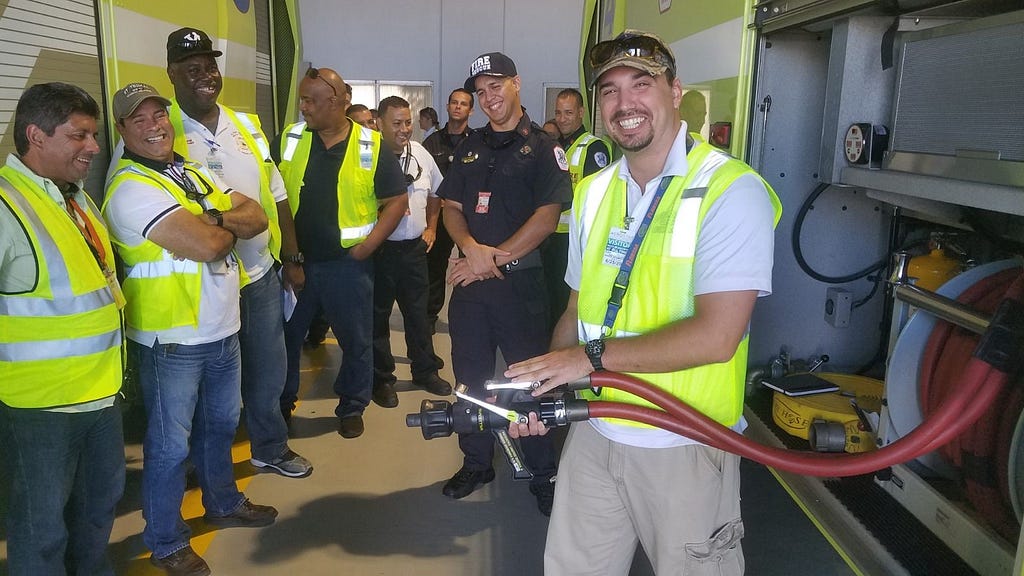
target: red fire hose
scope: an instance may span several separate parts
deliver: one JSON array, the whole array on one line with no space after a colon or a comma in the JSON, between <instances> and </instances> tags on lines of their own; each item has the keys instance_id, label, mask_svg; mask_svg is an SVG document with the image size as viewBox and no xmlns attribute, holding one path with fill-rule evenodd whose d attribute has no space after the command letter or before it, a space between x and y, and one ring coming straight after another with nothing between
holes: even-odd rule
<instances>
[{"instance_id":1,"label":"red fire hose","mask_svg":"<svg viewBox=\"0 0 1024 576\"><path fill-rule=\"evenodd\" d=\"M608 372L596 372L591 375L591 385L613 388L629 392L650 402L664 411L634 405L596 401L589 404L590 416L628 419L668 430L778 469L803 475L837 477L861 475L914 459L950 442L976 421L1003 391L1009 376L1005 365L993 366L990 353L983 348L990 339L985 337L965 367L959 388L923 423L906 436L876 451L856 454L827 454L795 451L770 447L752 441L714 421L663 390L627 375ZM1006 298L1019 304L1024 294L1024 274L1021 274L1006 293ZM986 335L993 334L997 323L995 317Z\"/></svg>"}]
</instances>

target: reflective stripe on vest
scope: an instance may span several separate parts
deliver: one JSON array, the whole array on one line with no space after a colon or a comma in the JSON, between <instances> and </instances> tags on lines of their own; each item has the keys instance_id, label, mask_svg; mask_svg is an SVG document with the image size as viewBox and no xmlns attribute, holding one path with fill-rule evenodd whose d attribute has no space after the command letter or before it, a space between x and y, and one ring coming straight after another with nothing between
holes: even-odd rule
<instances>
[{"instance_id":1,"label":"reflective stripe on vest","mask_svg":"<svg viewBox=\"0 0 1024 576\"><path fill-rule=\"evenodd\" d=\"M198 326L199 310L202 287L201 263L189 260L176 260L170 252L148 239L135 246L128 246L115 240L118 251L127 268L124 290L128 303L125 309L125 317L128 324L137 330L153 332L184 326ZM191 214L198 215L204 211L203 205L189 199L176 183L160 173L128 160L121 160L117 170L111 179L103 209L106 210L111 198L118 193L122 182L132 180L160 188ZM222 192L210 181L206 181L213 191L203 198L214 207L226 212L231 209L231 198ZM244 286L247 282L243 267L239 266L240 285ZM188 162L195 169L203 166Z\"/></svg>"},{"instance_id":2,"label":"reflective stripe on vest","mask_svg":"<svg viewBox=\"0 0 1024 576\"><path fill-rule=\"evenodd\" d=\"M573 190L579 184L583 177L583 170L586 157L586 153L591 143L601 140L588 132L584 132L581 136L576 139L570 146L566 153L569 160L569 172ZM567 233L569 230L569 226L571 218L571 208L561 212L558 224L556 228L556 233Z\"/></svg>"},{"instance_id":3,"label":"reflective stripe on vest","mask_svg":"<svg viewBox=\"0 0 1024 576\"><path fill-rule=\"evenodd\" d=\"M225 106L219 106L242 136L253 156L259 176L260 186L258 193L261 206L268 219L268 248L275 259L280 260L281 234L276 202L270 186L272 172L275 168L271 158L269 145L258 123L258 118L254 119L249 114L237 113ZM183 112L176 100L172 100L172 105L169 109L169 119L175 131L174 151L185 158L190 158L183 122ZM259 152L258 158L255 151Z\"/></svg>"},{"instance_id":4,"label":"reflective stripe on vest","mask_svg":"<svg viewBox=\"0 0 1024 576\"><path fill-rule=\"evenodd\" d=\"M0 296L0 401L17 408L46 408L87 402L111 396L120 389L122 373L122 339L120 315L105 279L81 233L59 206L24 175L7 166L0 169L0 193L24 227L36 258L37 284L30 293ZM83 211L94 228L107 254L112 254L106 230L94 205L88 198ZM63 236L59 242L54 234Z\"/></svg>"},{"instance_id":5,"label":"reflective stripe on vest","mask_svg":"<svg viewBox=\"0 0 1024 576\"><path fill-rule=\"evenodd\" d=\"M381 147L380 134L368 128L353 123L344 158L340 169L337 186L339 237L341 246L348 249L366 238L375 226L377 218L377 203L373 180ZM315 133L306 130L306 123L298 123L289 127L281 140L281 161L279 165L288 194L290 207L294 216L298 211L309 152Z\"/></svg>"},{"instance_id":6,"label":"reflective stripe on vest","mask_svg":"<svg viewBox=\"0 0 1024 576\"><path fill-rule=\"evenodd\" d=\"M709 209L738 177L754 173L750 168L703 143L698 143L687 157L691 169L685 177L675 179L669 187L655 217L655 223L642 245L623 305L615 323L613 337L623 337L646 333L693 314L693 259L702 223ZM588 239L584 248L578 311L581 341L600 337L608 297L617 269L604 263L603 256L608 232L617 226L626 205L626 182L619 178L617 162L615 167L584 181L575 198L581 236ZM671 393L722 424L734 425L742 409L744 375L746 370L747 338L743 337L730 360L669 373L641 374L637 376ZM635 396L606 388L599 399L651 406ZM776 212L776 223L782 207L773 192L765 185ZM641 426L632 422L616 419L616 423ZM584 391L582 397L594 399L593 393Z\"/></svg>"}]
</instances>

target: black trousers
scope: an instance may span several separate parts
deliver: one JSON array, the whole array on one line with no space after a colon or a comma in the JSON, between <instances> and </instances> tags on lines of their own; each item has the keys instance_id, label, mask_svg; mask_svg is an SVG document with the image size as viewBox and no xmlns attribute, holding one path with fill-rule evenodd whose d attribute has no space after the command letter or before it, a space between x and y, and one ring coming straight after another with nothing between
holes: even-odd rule
<instances>
[{"instance_id":1,"label":"black trousers","mask_svg":"<svg viewBox=\"0 0 1024 576\"><path fill-rule=\"evenodd\" d=\"M553 330L555 325L566 309L570 291L569 287L565 281L568 253L568 233L556 233L551 234L540 246L541 256L545 272L549 302L549 330Z\"/></svg>"},{"instance_id":2,"label":"black trousers","mask_svg":"<svg viewBox=\"0 0 1024 576\"><path fill-rule=\"evenodd\" d=\"M499 349L505 361L510 364L548 352L550 335L547 326L548 313L546 284L542 267L506 273L504 279L490 279L454 289L449 306L449 319L452 342L452 363L457 382L468 386L470 394L480 398L487 397L483 382L495 377L496 354ZM523 438L521 444L527 465L534 474L534 483L546 483L556 472L556 461L551 435ZM464 454L464 467L478 471L491 468L494 451L494 436L489 432L459 435L459 444Z\"/></svg>"},{"instance_id":3,"label":"black trousers","mask_svg":"<svg viewBox=\"0 0 1024 576\"><path fill-rule=\"evenodd\" d=\"M444 305L446 290L446 275L448 264L454 245L452 240L443 223L443 213L438 218L435 242L431 250L427 255L429 286L429 292L427 304L427 317L431 327L435 326L440 312Z\"/></svg>"},{"instance_id":4,"label":"black trousers","mask_svg":"<svg viewBox=\"0 0 1024 576\"><path fill-rule=\"evenodd\" d=\"M373 308L373 356L375 384L395 382L395 360L391 349L390 332L390 317L396 301L403 317L408 357L411 363L412 379L416 382L437 372L438 368L435 358L430 328L427 318L427 299L428 291L426 245L421 238L401 241L385 241L374 255L375 274Z\"/></svg>"}]
</instances>

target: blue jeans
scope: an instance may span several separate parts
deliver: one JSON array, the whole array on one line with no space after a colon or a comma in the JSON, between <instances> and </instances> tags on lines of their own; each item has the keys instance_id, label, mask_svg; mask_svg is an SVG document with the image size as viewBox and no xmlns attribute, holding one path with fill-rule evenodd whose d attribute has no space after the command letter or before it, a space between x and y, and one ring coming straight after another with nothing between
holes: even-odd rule
<instances>
[{"instance_id":1,"label":"blue jeans","mask_svg":"<svg viewBox=\"0 0 1024 576\"><path fill-rule=\"evenodd\" d=\"M240 356L237 335L200 345L156 344L151 348L130 341L130 348L136 356L147 417L147 427L143 443L144 456L142 502L145 520L144 542L156 558L162 558L189 545L190 531L180 512L186 481L186 459L192 459L202 490L202 501L207 514L220 517L234 512L245 500L235 485L231 449L240 414Z\"/></svg>"},{"instance_id":2,"label":"blue jeans","mask_svg":"<svg viewBox=\"0 0 1024 576\"><path fill-rule=\"evenodd\" d=\"M283 327L283 320L281 300L281 283L275 271L270 269L264 276L240 290L241 329L239 333L239 342L241 350L241 392L252 457L267 462L277 459L288 449L288 428L280 411L279 400L285 384L287 361Z\"/></svg>"},{"instance_id":3,"label":"blue jeans","mask_svg":"<svg viewBox=\"0 0 1024 576\"><path fill-rule=\"evenodd\" d=\"M114 575L106 553L108 541L115 516L115 507L123 493L125 478L125 459L120 408L115 406L96 411L71 414L12 408L0 403L0 436L2 443L3 462L9 467L12 481L8 515L8 568L12 576L80 574Z\"/></svg>"},{"instance_id":4,"label":"blue jeans","mask_svg":"<svg viewBox=\"0 0 1024 576\"><path fill-rule=\"evenodd\" d=\"M346 256L340 260L324 262L306 262L304 266L306 283L304 289L298 293L298 302L291 318L285 325L285 338L288 357L288 373L280 404L282 408L292 409L297 399L302 345L307 331L318 308L322 308L343 352L342 362L334 384L334 391L339 397L339 404L335 411L339 418L362 414L370 400L373 375L372 335L373 315L373 258L362 261Z\"/></svg>"}]
</instances>

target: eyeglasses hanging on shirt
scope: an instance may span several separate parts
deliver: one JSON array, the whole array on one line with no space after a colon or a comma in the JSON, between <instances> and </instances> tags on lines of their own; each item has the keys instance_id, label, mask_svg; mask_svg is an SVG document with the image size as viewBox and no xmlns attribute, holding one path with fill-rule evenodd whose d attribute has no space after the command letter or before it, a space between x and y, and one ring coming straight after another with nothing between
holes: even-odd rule
<instances>
[{"instance_id":1,"label":"eyeglasses hanging on shirt","mask_svg":"<svg viewBox=\"0 0 1024 576\"><path fill-rule=\"evenodd\" d=\"M168 164L166 174L174 180L185 193L188 200L198 203L206 210L212 207L205 204L205 198L210 195L213 191L212 187L207 183L205 178L196 170L184 165L180 165L176 163ZM205 190L205 193L201 193L193 180L200 182ZM187 174L189 171L196 175L196 179L189 178Z\"/></svg>"},{"instance_id":2,"label":"eyeglasses hanging on shirt","mask_svg":"<svg viewBox=\"0 0 1024 576\"><path fill-rule=\"evenodd\" d=\"M407 144L405 149L402 169L405 175L405 180L407 185L411 185L422 176L422 168L417 159L413 155L411 151L411 145ZM414 177L409 170L411 162L415 162L416 168L416 173Z\"/></svg>"}]
</instances>

